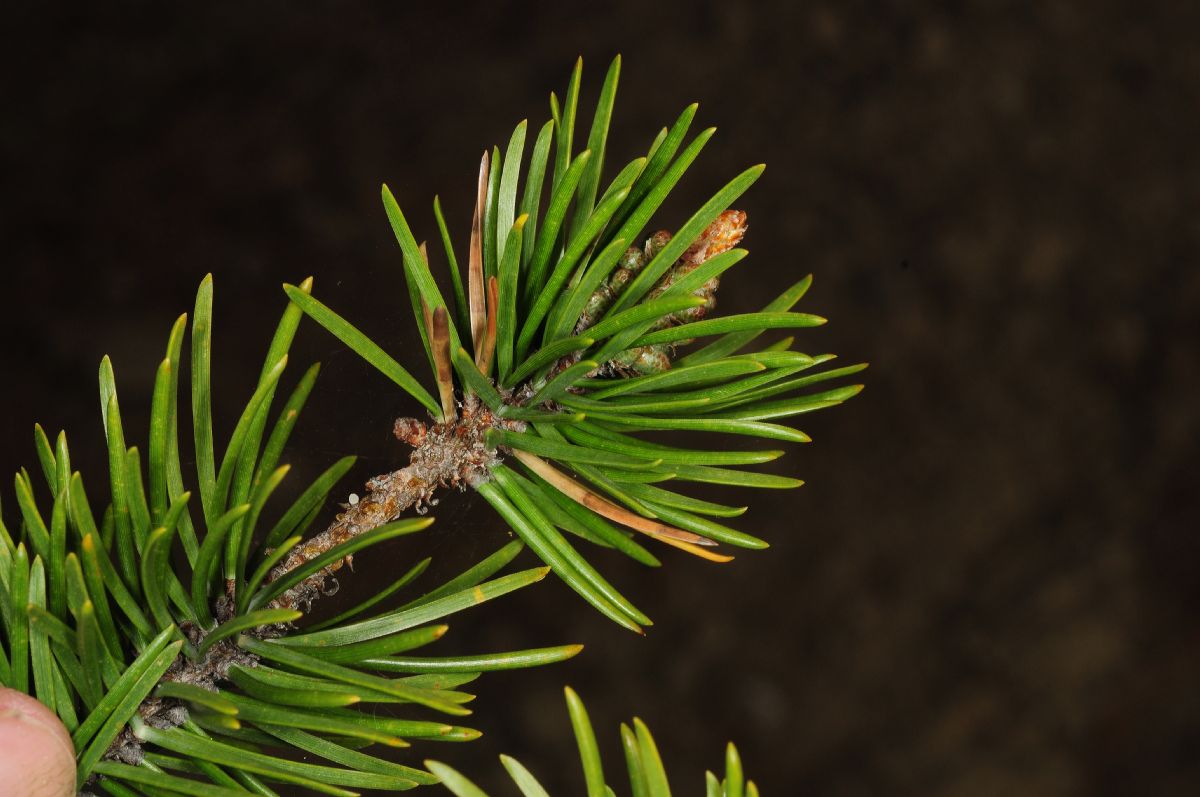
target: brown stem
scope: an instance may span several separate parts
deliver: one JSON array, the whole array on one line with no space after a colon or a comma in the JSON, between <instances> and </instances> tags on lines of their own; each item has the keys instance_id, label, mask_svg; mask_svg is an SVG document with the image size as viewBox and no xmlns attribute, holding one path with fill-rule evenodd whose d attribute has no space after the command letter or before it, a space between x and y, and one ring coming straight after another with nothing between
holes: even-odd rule
<instances>
[{"instance_id":1,"label":"brown stem","mask_svg":"<svg viewBox=\"0 0 1200 797\"><path fill-rule=\"evenodd\" d=\"M414 447L408 467L376 477L366 483L368 493L338 515L328 529L294 548L280 565L271 572L268 580L274 580L347 540L390 522L414 506L421 513L438 487L449 486L462 487L488 477L487 468L498 461L494 450L489 450L484 441L487 430L495 426L514 428L521 422L502 421L475 399L468 399L463 406L461 415L453 422L429 425L412 418L397 419L394 430L398 438ZM330 565L281 595L270 606L305 609L322 593L326 579L351 560L347 557Z\"/></svg>"}]
</instances>

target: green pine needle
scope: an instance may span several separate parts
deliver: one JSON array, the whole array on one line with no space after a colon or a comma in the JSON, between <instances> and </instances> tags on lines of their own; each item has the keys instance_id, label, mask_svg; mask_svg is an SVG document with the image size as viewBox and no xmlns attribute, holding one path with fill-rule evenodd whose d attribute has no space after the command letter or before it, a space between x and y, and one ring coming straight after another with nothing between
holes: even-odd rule
<instances>
[{"instance_id":1,"label":"green pine needle","mask_svg":"<svg viewBox=\"0 0 1200 797\"><path fill-rule=\"evenodd\" d=\"M620 737L625 759L625 784L621 784L621 793L627 788L634 797L671 797L670 785L654 739L648 728L641 720L634 718L632 728L623 722L620 727ZM607 779L595 733L584 703L573 689L566 687L564 693L571 724L578 749L583 778L583 789L576 792L592 797L603 797L619 792L614 783ZM706 797L757 797L758 791L754 783L745 779L741 758L736 747L730 742L725 751L724 779L719 779L711 772L706 773ZM425 760L429 771L437 775L445 789L458 797L489 797L484 791L452 767L434 760ZM516 787L524 797L549 797L549 793L526 767L514 758L501 754L500 761Z\"/></svg>"}]
</instances>

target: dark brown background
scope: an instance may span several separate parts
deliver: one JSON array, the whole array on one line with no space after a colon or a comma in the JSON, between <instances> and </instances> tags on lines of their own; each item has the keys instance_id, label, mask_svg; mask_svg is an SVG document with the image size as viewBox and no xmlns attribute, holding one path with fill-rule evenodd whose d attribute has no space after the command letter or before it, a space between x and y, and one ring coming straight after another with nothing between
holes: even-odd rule
<instances>
[{"instance_id":1,"label":"dark brown background","mask_svg":"<svg viewBox=\"0 0 1200 797\"><path fill-rule=\"evenodd\" d=\"M31 423L70 430L77 461L98 484L102 465L94 369L104 352L114 356L128 427L144 428L150 381L169 327L207 271L215 272L218 420L225 435L256 374L282 300L279 282L316 275L316 293L420 369L395 246L378 202L379 182L388 180L424 236L435 234L427 201L439 191L462 245L477 154L526 116L540 125L576 54L583 53L588 103L612 54L626 56L609 164L633 158L687 101L700 100L699 124L721 129L657 223L668 228L741 167L765 160L768 172L741 204L751 215L750 258L720 291L723 309L748 312L810 270L817 280L803 307L833 322L803 336L802 348L872 361L866 393L845 407L804 420L817 442L775 464L809 482L800 492L753 497L743 526L772 540L774 549L719 568L669 554L654 574L598 554L603 569L660 623L645 640L620 632L555 582L462 616L441 647L449 653L582 641L589 649L569 666L483 678L474 722L487 736L471 746L417 748L497 784L497 752L516 753L562 795L581 791L559 686L569 681L588 699L613 773L620 773L615 723L637 712L655 728L679 793L694 793L731 736L768 795L1188 794L1200 783L1197 493L1198 253L1200 18L1183 4L1039 3L1034 11L1003 3L733 3L580 5L560 2L401 12L395 5L277 3L149 6L135 13L8 9L5 28L0 372L4 387L0 472L33 462ZM388 433L391 419L417 407L322 333L309 328L297 342L298 361L327 363L292 453L301 480L347 451L364 455L354 481L399 464L403 453ZM429 535L372 556L345 590L360 595L426 550L444 575L503 543L504 527L476 498L450 495Z\"/></svg>"}]
</instances>

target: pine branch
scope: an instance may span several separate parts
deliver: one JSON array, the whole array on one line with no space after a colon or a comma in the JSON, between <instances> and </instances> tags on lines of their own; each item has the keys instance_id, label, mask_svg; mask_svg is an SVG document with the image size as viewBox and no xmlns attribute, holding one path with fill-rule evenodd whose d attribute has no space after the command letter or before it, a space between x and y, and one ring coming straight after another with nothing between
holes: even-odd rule
<instances>
[{"instance_id":1,"label":"pine branch","mask_svg":"<svg viewBox=\"0 0 1200 797\"><path fill-rule=\"evenodd\" d=\"M452 718L470 714L461 686L483 671L549 664L578 654L578 645L453 657L413 654L446 634L445 617L539 581L551 570L589 604L622 627L641 633L652 621L601 574L571 539L620 552L649 567L660 563L641 540L661 542L716 564L732 559L723 545L757 551L768 542L719 522L747 511L684 494L675 485L693 482L786 490L801 480L743 469L781 456L784 452L670 446L645 436L673 430L808 443L805 432L777 421L840 405L863 388L840 383L867 366L823 368L834 356L791 351L794 338L753 348L762 331L824 324L822 316L790 312L812 283L804 277L760 312L711 318L719 285L745 257L746 213L730 208L761 175L761 165L737 175L670 232L647 227L714 133L709 128L684 145L697 108L693 104L605 184L603 174L621 64L610 65L583 151L574 151L582 62L576 63L562 104L551 94L551 119L539 129L521 191L527 122L518 123L505 149L485 151L477 177L464 287L439 201L433 209L454 289L448 304L395 196L384 186L383 207L401 250L405 281L436 391L431 391L380 346L312 294L313 280L284 286L288 300L258 378L223 448L212 419L213 281L202 280L190 326L190 412L195 473L184 476L179 399L186 315L174 322L154 381L146 446L139 450L123 420L114 364L104 357L99 374L101 419L108 451L104 498L73 469L64 432L54 441L37 425L33 440L48 500L26 469L16 474L17 534L0 522L0 684L35 695L69 728L78 753L78 783L115 794L276 794L268 783L292 784L326 794L354 794L353 788L400 790L442 779L458 794L477 794L467 780L435 761L426 772L357 750L364 745L408 746L408 739L470 740L479 732L447 723L384 716L353 708L360 702L422 706ZM354 458L333 463L284 508L274 496L291 471L280 461L319 372L313 364L274 411L277 393L288 383L289 350L303 315L320 324L426 409L431 419L400 418L392 431L412 448L407 466L377 476L318 534L309 530ZM421 578L429 559L417 562L377 596L307 628L303 617L359 552L430 526L425 513L439 488L474 489L518 538L459 575L394 608L376 608ZM621 731L636 794L666 795L666 780L648 731L636 722ZM567 692L590 795L607 793L583 703ZM724 785L709 777L709 795L753 794L732 751ZM500 575L525 546L547 566ZM541 793L529 772L509 759L505 764L527 794ZM275 754L280 747L327 761L316 765ZM178 542L188 566L171 566ZM701 337L715 339L688 353L683 349Z\"/></svg>"},{"instance_id":2,"label":"pine branch","mask_svg":"<svg viewBox=\"0 0 1200 797\"><path fill-rule=\"evenodd\" d=\"M490 411L489 422L448 426L447 440L470 439L476 467L468 478L449 467L433 473L438 483L468 484L483 495L512 529L580 596L626 628L640 631L646 617L598 575L560 531L658 563L627 537L635 530L712 562L728 562L733 556L710 549L719 543L753 549L766 547L766 541L698 516L698 499L659 487L650 495L640 484L655 481L701 481L773 488L800 486L801 480L711 466L724 458L670 450L635 435L677 429L808 443L807 433L773 421L838 405L862 390L859 384L794 398L763 400L856 372L865 365L796 377L832 358L789 351L791 342L737 355L764 330L824 324L820 315L786 312L808 289L808 277L760 312L709 320L723 275L748 255L738 247L747 231L747 213L729 207L760 177L764 167L755 165L733 178L679 226L675 234L662 229L631 247L713 133L707 129L680 151L696 109L690 105L644 156L629 163L600 192L599 183L619 71L619 58L610 66L585 151L571 152L582 65L576 64L563 106L551 95L551 119L535 145L525 196L516 199L526 125L519 123L506 149L485 150L478 176L468 258L469 308L455 288L456 313L443 312L457 387L442 366L434 374L444 408L456 393ZM406 279L419 296L426 317L417 324L426 340L433 336L433 313L446 306L422 244L418 245L400 205L385 185L383 204L401 250ZM335 312L290 285L287 293L297 305L432 409L424 388L409 389L411 377ZM327 534L338 540L392 517L391 509L417 503L406 480L426 475L405 471L372 480L369 511L353 510ZM558 141L549 203L538 219L540 185L551 129ZM469 318L473 358L463 348L452 318ZM720 335L716 341L689 354L680 350L697 339ZM443 455L427 449L420 455L444 464ZM440 205L434 204L439 230L445 231ZM522 472L507 469L510 458L522 462ZM560 497L574 506L565 516ZM525 422L509 429L497 421ZM535 210L516 217L516 206ZM451 269L458 263L446 244ZM288 566L304 559L297 551Z\"/></svg>"}]
</instances>

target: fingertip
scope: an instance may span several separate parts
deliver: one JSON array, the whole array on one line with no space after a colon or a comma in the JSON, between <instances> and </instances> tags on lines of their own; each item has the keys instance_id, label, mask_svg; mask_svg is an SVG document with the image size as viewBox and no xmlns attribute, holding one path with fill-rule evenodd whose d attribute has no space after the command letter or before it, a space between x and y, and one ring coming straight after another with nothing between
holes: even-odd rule
<instances>
[{"instance_id":1,"label":"fingertip","mask_svg":"<svg viewBox=\"0 0 1200 797\"><path fill-rule=\"evenodd\" d=\"M16 790L12 793L36 797L70 797L75 794L75 768L74 751L70 736L60 720L44 705L29 695L6 688L0 688L0 784Z\"/></svg>"}]
</instances>

